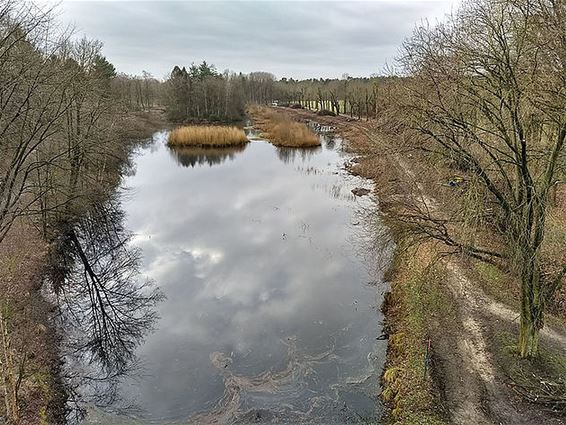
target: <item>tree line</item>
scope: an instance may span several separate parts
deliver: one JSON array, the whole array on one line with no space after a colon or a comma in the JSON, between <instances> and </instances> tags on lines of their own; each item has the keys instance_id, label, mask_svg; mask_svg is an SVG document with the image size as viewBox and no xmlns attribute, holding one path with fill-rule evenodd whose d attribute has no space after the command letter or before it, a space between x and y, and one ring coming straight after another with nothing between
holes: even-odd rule
<instances>
[{"instance_id":1,"label":"tree line","mask_svg":"<svg viewBox=\"0 0 566 425\"><path fill-rule=\"evenodd\" d=\"M399 77L391 76L351 77L345 73L341 79L313 79L299 80L283 78L277 81L275 91L277 98L282 105L290 105L299 106L318 111L325 110L337 115L342 114L352 117L369 119L378 117L383 107L383 101L389 82Z\"/></svg>"},{"instance_id":2,"label":"tree line","mask_svg":"<svg viewBox=\"0 0 566 425\"><path fill-rule=\"evenodd\" d=\"M186 121L238 121L244 118L247 104L269 104L276 101L278 105L330 111L335 114L346 114L352 117L369 119L377 117L383 106L382 98L386 95L387 83L398 78L378 76L363 78L353 78L345 74L339 79L314 79L296 80L292 78L282 78L278 80L274 75L266 72L256 72L245 74L226 71L219 73L213 65L203 62L198 65L192 64L188 70L184 67L175 66L172 71L168 80L163 83L163 102L170 120L179 122Z\"/></svg>"},{"instance_id":3,"label":"tree line","mask_svg":"<svg viewBox=\"0 0 566 425\"><path fill-rule=\"evenodd\" d=\"M226 71L219 73L213 65L209 65L205 61L198 65L192 64L189 68L174 66L169 79L163 83L164 103L168 118L173 121L216 121L227 122L240 120L244 118L246 103L266 103L271 102L273 98L275 77L271 74L262 72L256 72L248 74L237 73Z\"/></svg>"}]
</instances>

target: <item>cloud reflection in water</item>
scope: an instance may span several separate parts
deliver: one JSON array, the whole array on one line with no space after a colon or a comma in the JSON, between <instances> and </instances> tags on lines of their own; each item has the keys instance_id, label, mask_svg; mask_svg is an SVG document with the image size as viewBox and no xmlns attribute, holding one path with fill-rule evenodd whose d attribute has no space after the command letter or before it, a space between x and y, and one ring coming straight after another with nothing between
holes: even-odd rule
<instances>
[{"instance_id":1,"label":"cloud reflection in water","mask_svg":"<svg viewBox=\"0 0 566 425\"><path fill-rule=\"evenodd\" d=\"M122 385L123 395L144 407L144 419L155 421L185 421L192 417L193 422L243 423L250 418L267 423L283 418L299 423L357 423L361 417L378 416L378 376L387 343L375 340L380 333L380 291L366 282L381 282L381 275L370 275L363 259L348 242L353 235L352 218L362 201L343 195L361 181L337 172L344 160L332 141L313 152L284 152L264 142L253 142L241 151L229 153L172 153L163 145L153 151L143 151L137 159L137 173L125 182L135 193L125 203L128 225L137 235L134 241L144 254L144 273L157 282L168 298L159 306L160 322L138 353L145 365L145 376Z\"/></svg>"}]
</instances>

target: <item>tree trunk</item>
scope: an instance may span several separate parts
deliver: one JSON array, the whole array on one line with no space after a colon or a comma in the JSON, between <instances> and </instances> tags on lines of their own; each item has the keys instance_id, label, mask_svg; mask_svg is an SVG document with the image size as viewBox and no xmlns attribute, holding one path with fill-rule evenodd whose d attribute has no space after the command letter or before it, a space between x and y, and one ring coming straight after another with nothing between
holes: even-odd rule
<instances>
[{"instance_id":1,"label":"tree trunk","mask_svg":"<svg viewBox=\"0 0 566 425\"><path fill-rule=\"evenodd\" d=\"M534 324L530 319L528 315L522 314L521 318L520 329L519 348L520 356L523 358L529 358L536 357L538 353L539 341L539 331Z\"/></svg>"},{"instance_id":2,"label":"tree trunk","mask_svg":"<svg viewBox=\"0 0 566 425\"><path fill-rule=\"evenodd\" d=\"M531 358L538 356L539 338L539 332L543 325L544 300L541 288L541 274L538 266L536 260L531 260L526 262L522 280L522 302L520 326L519 347L520 356L523 358Z\"/></svg>"}]
</instances>

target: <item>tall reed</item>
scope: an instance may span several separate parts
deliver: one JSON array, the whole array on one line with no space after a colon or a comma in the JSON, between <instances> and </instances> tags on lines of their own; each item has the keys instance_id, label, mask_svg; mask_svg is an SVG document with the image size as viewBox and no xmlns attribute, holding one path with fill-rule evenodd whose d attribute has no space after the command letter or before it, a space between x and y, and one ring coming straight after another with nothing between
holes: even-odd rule
<instances>
[{"instance_id":1,"label":"tall reed","mask_svg":"<svg viewBox=\"0 0 566 425\"><path fill-rule=\"evenodd\" d=\"M248 142L246 135L244 130L236 127L218 126L184 126L172 130L169 135L168 142L169 146L187 146L210 147L220 147L242 145Z\"/></svg>"},{"instance_id":2,"label":"tall reed","mask_svg":"<svg viewBox=\"0 0 566 425\"><path fill-rule=\"evenodd\" d=\"M254 121L254 125L262 131L262 136L269 140L273 145L284 147L315 147L321 145L319 137L310 129L304 124L294 121L286 114L263 106L253 105L248 108L248 113Z\"/></svg>"}]
</instances>

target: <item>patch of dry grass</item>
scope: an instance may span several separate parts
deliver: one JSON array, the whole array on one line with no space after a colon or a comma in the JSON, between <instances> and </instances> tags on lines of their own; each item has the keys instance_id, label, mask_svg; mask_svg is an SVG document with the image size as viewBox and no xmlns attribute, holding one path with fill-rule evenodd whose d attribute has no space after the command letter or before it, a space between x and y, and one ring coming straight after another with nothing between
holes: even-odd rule
<instances>
[{"instance_id":1,"label":"patch of dry grass","mask_svg":"<svg viewBox=\"0 0 566 425\"><path fill-rule=\"evenodd\" d=\"M553 272L557 273L566 262L566 251L564 248L566 245L566 185L562 184L554 189L553 195L553 199L547 213L545 237L542 246L542 255L544 263L548 264ZM557 316L558 320L563 323L566 321L566 284L563 283L553 298L549 306L550 311Z\"/></svg>"},{"instance_id":2,"label":"patch of dry grass","mask_svg":"<svg viewBox=\"0 0 566 425\"><path fill-rule=\"evenodd\" d=\"M207 147L221 147L242 145L249 142L243 129L237 127L217 126L184 126L172 130L169 135L168 142L169 146L184 146Z\"/></svg>"},{"instance_id":3,"label":"patch of dry grass","mask_svg":"<svg viewBox=\"0 0 566 425\"><path fill-rule=\"evenodd\" d=\"M66 405L57 376L59 369L58 339L51 327L52 305L41 296L41 288L47 264L47 246L32 224L20 219L14 225L0 246L0 328L2 335L0 346L0 424L5 417L7 423L33 425L59 423L64 414L61 409Z\"/></svg>"},{"instance_id":4,"label":"patch of dry grass","mask_svg":"<svg viewBox=\"0 0 566 425\"><path fill-rule=\"evenodd\" d=\"M272 144L282 147L316 147L321 145L320 138L304 124L292 120L287 114L279 112L267 107L255 105L248 108L248 113L254 121L254 125L262 131L262 136L269 140Z\"/></svg>"}]
</instances>

